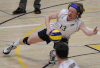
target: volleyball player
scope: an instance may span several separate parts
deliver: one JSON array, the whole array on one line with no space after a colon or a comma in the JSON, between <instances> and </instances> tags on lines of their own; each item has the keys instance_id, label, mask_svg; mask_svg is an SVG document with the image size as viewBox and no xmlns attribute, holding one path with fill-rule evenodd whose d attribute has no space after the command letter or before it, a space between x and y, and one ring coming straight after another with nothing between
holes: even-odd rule
<instances>
[{"instance_id":1,"label":"volleyball player","mask_svg":"<svg viewBox=\"0 0 100 68\"><path fill-rule=\"evenodd\" d=\"M67 9L63 9L60 11L50 14L45 17L45 20L46 28L32 35L33 36L23 38L18 41L13 43L5 48L3 51L4 54L8 54L10 53L12 49L16 48L18 45L22 45L26 44L28 45L40 42L46 41L48 45L49 42L51 42L51 40L48 35L49 35L49 32L54 29L57 29L61 31L62 35L62 40L60 40L68 44L68 41L71 35L76 32L80 30L79 29L81 30L88 36L96 35L98 30L97 31L97 27L93 29L95 30L92 31L88 30L85 26L85 24L78 18L81 18L82 13L83 15L84 9L83 4L81 3L70 3L68 7L68 11ZM51 51L50 52L50 59L49 63L51 64L55 64L55 56L53 55L52 54L54 50ZM55 23L51 25L49 23L51 19L57 19ZM55 44L57 43L54 43L54 48L55 50Z\"/></svg>"}]
</instances>

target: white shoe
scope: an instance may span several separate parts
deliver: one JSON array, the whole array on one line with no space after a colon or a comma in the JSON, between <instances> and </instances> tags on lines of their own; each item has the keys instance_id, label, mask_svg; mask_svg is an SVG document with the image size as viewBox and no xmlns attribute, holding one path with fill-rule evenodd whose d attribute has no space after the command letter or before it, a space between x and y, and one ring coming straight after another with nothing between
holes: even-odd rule
<instances>
[{"instance_id":1,"label":"white shoe","mask_svg":"<svg viewBox=\"0 0 100 68\"><path fill-rule=\"evenodd\" d=\"M50 60L49 63L51 65L55 65L55 60Z\"/></svg>"},{"instance_id":2,"label":"white shoe","mask_svg":"<svg viewBox=\"0 0 100 68\"><path fill-rule=\"evenodd\" d=\"M12 43L12 44L6 47L3 51L4 54L8 54L12 51L10 50L17 48L17 47L12 45L15 43Z\"/></svg>"},{"instance_id":3,"label":"white shoe","mask_svg":"<svg viewBox=\"0 0 100 68\"><path fill-rule=\"evenodd\" d=\"M51 50L53 51L50 51L50 59L49 63L50 65L54 65L55 63L55 55L52 53L56 51L55 50Z\"/></svg>"}]
</instances>

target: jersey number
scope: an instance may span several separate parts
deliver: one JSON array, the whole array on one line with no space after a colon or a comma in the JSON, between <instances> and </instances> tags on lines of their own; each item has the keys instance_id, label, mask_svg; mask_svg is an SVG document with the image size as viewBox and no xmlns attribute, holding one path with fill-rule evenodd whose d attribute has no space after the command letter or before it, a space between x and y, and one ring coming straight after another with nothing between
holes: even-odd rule
<instances>
[{"instance_id":1,"label":"jersey number","mask_svg":"<svg viewBox=\"0 0 100 68\"><path fill-rule=\"evenodd\" d=\"M61 24L60 29L63 29L61 30L65 31L67 27L62 25Z\"/></svg>"}]
</instances>

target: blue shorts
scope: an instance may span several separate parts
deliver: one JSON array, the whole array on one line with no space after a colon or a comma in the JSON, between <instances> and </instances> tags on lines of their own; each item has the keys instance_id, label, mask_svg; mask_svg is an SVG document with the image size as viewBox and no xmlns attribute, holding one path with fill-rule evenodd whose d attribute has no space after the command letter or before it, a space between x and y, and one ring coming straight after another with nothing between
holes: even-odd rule
<instances>
[{"instance_id":1,"label":"blue shorts","mask_svg":"<svg viewBox=\"0 0 100 68\"><path fill-rule=\"evenodd\" d=\"M38 32L38 36L43 40L47 42L47 44L51 42L51 41L50 37L46 34L47 29L44 29Z\"/></svg>"}]
</instances>

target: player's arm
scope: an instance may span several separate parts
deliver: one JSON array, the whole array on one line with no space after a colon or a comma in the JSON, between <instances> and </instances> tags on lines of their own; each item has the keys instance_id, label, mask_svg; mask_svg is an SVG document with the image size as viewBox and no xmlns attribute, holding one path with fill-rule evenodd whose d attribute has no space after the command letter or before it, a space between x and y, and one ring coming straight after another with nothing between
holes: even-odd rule
<instances>
[{"instance_id":1,"label":"player's arm","mask_svg":"<svg viewBox=\"0 0 100 68\"><path fill-rule=\"evenodd\" d=\"M81 23L79 26L79 27L87 36L91 36L97 34L97 30L98 32L97 27L92 31L91 31L86 28L84 23Z\"/></svg>"},{"instance_id":2,"label":"player's arm","mask_svg":"<svg viewBox=\"0 0 100 68\"><path fill-rule=\"evenodd\" d=\"M46 16L45 18L45 22L47 29L47 34L48 36L50 31L51 31L49 23L51 19L57 19L60 12L60 11L53 13Z\"/></svg>"}]
</instances>

